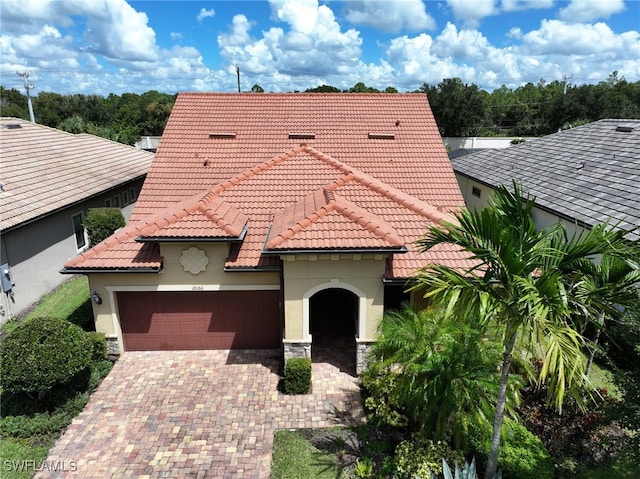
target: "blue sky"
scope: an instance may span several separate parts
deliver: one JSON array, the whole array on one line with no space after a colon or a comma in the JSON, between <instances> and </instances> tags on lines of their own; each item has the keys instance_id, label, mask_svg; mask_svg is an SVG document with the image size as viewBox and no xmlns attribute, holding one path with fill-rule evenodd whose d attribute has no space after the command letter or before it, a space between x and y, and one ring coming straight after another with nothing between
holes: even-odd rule
<instances>
[{"instance_id":1,"label":"blue sky","mask_svg":"<svg viewBox=\"0 0 640 479\"><path fill-rule=\"evenodd\" d=\"M180 91L236 91L235 65L240 66L243 91L258 83L267 91L295 91L328 83L344 90L360 81L378 88L393 86L402 91L413 91L425 83L436 84L444 78L456 77L490 91L504 84L513 88L529 82L560 80L570 74L572 84L598 83L615 70L629 81L640 81L640 2L619 0L448 0L437 1L405 0L330 1L308 0L231 1L126 0L3 0L0 4L0 81L4 87L22 88L22 81L14 72L30 70L30 80L38 91L96 94L142 92L153 89L169 93Z\"/></svg>"}]
</instances>

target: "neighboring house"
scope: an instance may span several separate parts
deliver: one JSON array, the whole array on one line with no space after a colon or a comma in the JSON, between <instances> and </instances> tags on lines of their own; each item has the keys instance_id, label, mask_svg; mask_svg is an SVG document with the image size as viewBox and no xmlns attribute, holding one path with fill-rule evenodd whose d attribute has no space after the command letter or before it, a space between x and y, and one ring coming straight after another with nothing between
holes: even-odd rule
<instances>
[{"instance_id":1,"label":"neighboring house","mask_svg":"<svg viewBox=\"0 0 640 479\"><path fill-rule=\"evenodd\" d=\"M640 120L625 120L605 119L529 141L506 149L488 150L450 159L468 208L474 209L486 205L494 188L500 185L511 186L513 180L521 184L524 192L535 196L534 220L539 228L558 222L564 223L570 233L598 223L609 222L626 231L640 227ZM639 231L627 235L628 239L637 240L640 236Z\"/></svg>"},{"instance_id":2,"label":"neighboring house","mask_svg":"<svg viewBox=\"0 0 640 479\"><path fill-rule=\"evenodd\" d=\"M420 268L432 262L464 267L467 263L458 252L442 247L426 254L416 251L415 240L465 204L424 94L235 94L185 93L178 96L129 225L104 242L66 263L64 272L87 274L98 304L93 304L97 330L107 333L110 351L172 349L282 348L286 357L313 355L313 345L337 339L351 343L360 370L367 347L374 341L385 308L397 307L410 296L405 292L407 280Z\"/></svg>"},{"instance_id":3,"label":"neighboring house","mask_svg":"<svg viewBox=\"0 0 640 479\"><path fill-rule=\"evenodd\" d=\"M161 138L161 136L143 136L133 145L138 148L155 153Z\"/></svg>"},{"instance_id":4,"label":"neighboring house","mask_svg":"<svg viewBox=\"0 0 640 479\"><path fill-rule=\"evenodd\" d=\"M76 135L14 118L2 117L0 121L0 262L9 272L2 284L1 316L2 321L22 311L68 278L59 273L62 263L88 248L87 237L82 223L89 208L111 206L121 208L126 218L130 215L154 154L94 136L85 134Z\"/></svg>"},{"instance_id":5,"label":"neighboring house","mask_svg":"<svg viewBox=\"0 0 640 479\"><path fill-rule=\"evenodd\" d=\"M530 140L536 137L443 137L443 141L448 151L453 151L462 149L469 150L495 149L506 148L510 146L515 142L519 143Z\"/></svg>"}]
</instances>

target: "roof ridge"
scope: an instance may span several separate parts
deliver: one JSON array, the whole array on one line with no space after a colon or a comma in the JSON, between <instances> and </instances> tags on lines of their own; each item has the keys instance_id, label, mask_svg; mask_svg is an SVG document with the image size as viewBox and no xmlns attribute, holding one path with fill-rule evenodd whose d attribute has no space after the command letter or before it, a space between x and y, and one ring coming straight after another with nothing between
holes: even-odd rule
<instances>
[{"instance_id":1,"label":"roof ridge","mask_svg":"<svg viewBox=\"0 0 640 479\"><path fill-rule=\"evenodd\" d=\"M435 206L408 194L364 172L330 156L308 145L302 145L304 149L315 157L336 168L346 173L345 177L338 179L326 187L329 189L335 185L336 187L343 186L353 179L416 213L429 218L438 222L445 221L451 222L454 218L450 215L440 210Z\"/></svg>"},{"instance_id":2,"label":"roof ridge","mask_svg":"<svg viewBox=\"0 0 640 479\"><path fill-rule=\"evenodd\" d=\"M211 189L204 197L201 193L197 194L155 214L148 216L141 220L129 224L117 231L112 235L88 250L81 253L67 262L67 265L72 265L83 260L91 259L97 256L105 250L139 236L148 236L153 232L166 227L182 219L188 215L197 212L204 214L208 218L214 221L212 217L208 215L206 206L210 204L211 200L206 200L211 194ZM233 225L227 223L228 227L221 227L223 230L233 236L237 236L242 232L234 230ZM214 210L211 214L216 217L216 226L220 226L219 222L223 219L216 215ZM223 199L222 203L227 203ZM238 210L241 215L243 213ZM229 204L234 209L233 205Z\"/></svg>"},{"instance_id":3,"label":"roof ridge","mask_svg":"<svg viewBox=\"0 0 640 479\"><path fill-rule=\"evenodd\" d=\"M218 195L226 190L271 168L283 162L287 159L295 156L304 151L305 145L303 144L268 160L262 162L252 167L237 174L229 179L222 182L212 188L207 196L212 195Z\"/></svg>"},{"instance_id":4,"label":"roof ridge","mask_svg":"<svg viewBox=\"0 0 640 479\"><path fill-rule=\"evenodd\" d=\"M381 217L359 206L355 203L337 194L334 202L336 211L340 212L344 216L384 240L396 246L402 246L406 243L397 233L394 227Z\"/></svg>"},{"instance_id":5,"label":"roof ridge","mask_svg":"<svg viewBox=\"0 0 640 479\"><path fill-rule=\"evenodd\" d=\"M445 221L450 222L454 222L454 217L446 212L442 211L437 207L404 192L353 167L344 177L340 178L329 184L326 188L332 190L337 189L345 185L354 180L366 187L405 207L418 214L439 222Z\"/></svg>"},{"instance_id":6,"label":"roof ridge","mask_svg":"<svg viewBox=\"0 0 640 479\"><path fill-rule=\"evenodd\" d=\"M316 190L300 200L284 208L280 213L283 213L288 210L295 209L297 205L304 205L307 198L314 198L314 205L321 205L308 215L305 211L304 217L292 224L287 226L285 230L280 232L272 239L267 241L265 245L267 249L273 248L287 240L292 238L303 229L316 222L320 219L324 217L334 209L335 200L332 201L327 198L326 192L326 188L321 188Z\"/></svg>"},{"instance_id":7,"label":"roof ridge","mask_svg":"<svg viewBox=\"0 0 640 479\"><path fill-rule=\"evenodd\" d=\"M217 196L207 203L200 201L198 205L198 211L214 222L218 227L231 236L238 236L242 233L242 229L246 226L248 219L244 213L229 202ZM233 212L234 218L244 217L243 227L241 228L235 226L230 222L224 219L229 212ZM226 206L225 214L220 214L220 209Z\"/></svg>"}]
</instances>

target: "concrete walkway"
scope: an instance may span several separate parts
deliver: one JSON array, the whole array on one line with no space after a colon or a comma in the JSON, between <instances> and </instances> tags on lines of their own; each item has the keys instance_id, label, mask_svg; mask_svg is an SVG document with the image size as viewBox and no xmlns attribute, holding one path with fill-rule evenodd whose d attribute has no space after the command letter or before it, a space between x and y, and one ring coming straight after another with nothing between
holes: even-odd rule
<instances>
[{"instance_id":1,"label":"concrete walkway","mask_svg":"<svg viewBox=\"0 0 640 479\"><path fill-rule=\"evenodd\" d=\"M277 429L289 428L324 427L356 423L362 420L361 398L356 378L327 363L313 363L313 393L308 395L286 396L277 391L280 351L173 351L169 352L126 352L94 394L89 403L55 445L36 478L69 477L78 479L105 478L269 478L274 434Z\"/></svg>"}]
</instances>

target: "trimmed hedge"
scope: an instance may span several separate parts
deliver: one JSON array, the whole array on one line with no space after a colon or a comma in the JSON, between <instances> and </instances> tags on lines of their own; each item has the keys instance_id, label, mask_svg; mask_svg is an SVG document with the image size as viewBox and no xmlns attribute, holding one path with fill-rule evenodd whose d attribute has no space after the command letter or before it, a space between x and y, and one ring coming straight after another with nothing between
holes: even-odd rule
<instances>
[{"instance_id":1,"label":"trimmed hedge","mask_svg":"<svg viewBox=\"0 0 640 479\"><path fill-rule=\"evenodd\" d=\"M306 394L310 391L311 385L311 377L312 367L310 358L291 358L286 363L284 373L284 380L283 389L286 394Z\"/></svg>"},{"instance_id":2,"label":"trimmed hedge","mask_svg":"<svg viewBox=\"0 0 640 479\"><path fill-rule=\"evenodd\" d=\"M104 333L94 332L86 332L87 335L91 342L93 347L92 356L92 361L100 361L107 360L107 351L105 335Z\"/></svg>"},{"instance_id":3,"label":"trimmed hedge","mask_svg":"<svg viewBox=\"0 0 640 479\"><path fill-rule=\"evenodd\" d=\"M86 333L79 327L65 320L52 318L35 317L22 322L5 337L0 349L0 383L4 391L13 392L42 392L50 390L55 386L69 381L90 365L94 346Z\"/></svg>"}]
</instances>

